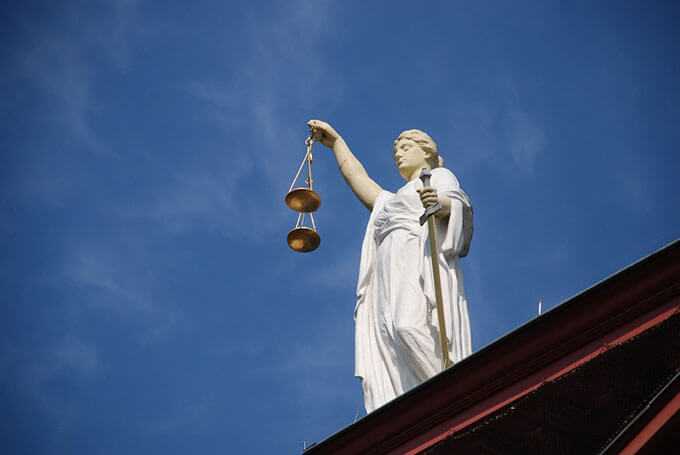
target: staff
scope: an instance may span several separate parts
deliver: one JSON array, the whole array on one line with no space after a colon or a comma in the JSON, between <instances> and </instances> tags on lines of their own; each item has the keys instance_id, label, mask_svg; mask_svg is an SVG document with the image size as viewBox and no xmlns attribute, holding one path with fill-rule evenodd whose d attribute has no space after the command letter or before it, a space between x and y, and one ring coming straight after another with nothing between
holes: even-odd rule
<instances>
[{"instance_id":1,"label":"staff","mask_svg":"<svg viewBox=\"0 0 680 455\"><path fill-rule=\"evenodd\" d=\"M446 334L440 273L438 261L439 259L435 225L435 221L433 217L441 208L441 204L438 202L426 208L424 213L420 218L420 224L428 223L428 230L435 292L436 305L439 330L439 338L442 355L442 371L451 366L448 349L448 340ZM430 169L422 168L420 176L424 187L429 187L431 174Z\"/></svg>"}]
</instances>

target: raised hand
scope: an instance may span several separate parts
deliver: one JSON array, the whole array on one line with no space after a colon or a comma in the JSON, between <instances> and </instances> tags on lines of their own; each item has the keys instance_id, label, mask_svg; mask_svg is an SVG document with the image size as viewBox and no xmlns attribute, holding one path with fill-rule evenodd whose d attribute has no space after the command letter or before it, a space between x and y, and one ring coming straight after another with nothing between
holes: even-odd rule
<instances>
[{"instance_id":1,"label":"raised hand","mask_svg":"<svg viewBox=\"0 0 680 455\"><path fill-rule=\"evenodd\" d=\"M331 149L336 159L340 171L345 180L360 201L370 210L371 210L376 199L383 189L369 177L364 167L351 151L345 141L335 129L328 123L318 120L311 120L306 123L312 130L312 138Z\"/></svg>"},{"instance_id":2,"label":"raised hand","mask_svg":"<svg viewBox=\"0 0 680 455\"><path fill-rule=\"evenodd\" d=\"M311 120L306 123L312 130L312 137L315 141L319 142L327 147L332 149L338 139L342 140L340 134L328 123L318 120Z\"/></svg>"}]
</instances>

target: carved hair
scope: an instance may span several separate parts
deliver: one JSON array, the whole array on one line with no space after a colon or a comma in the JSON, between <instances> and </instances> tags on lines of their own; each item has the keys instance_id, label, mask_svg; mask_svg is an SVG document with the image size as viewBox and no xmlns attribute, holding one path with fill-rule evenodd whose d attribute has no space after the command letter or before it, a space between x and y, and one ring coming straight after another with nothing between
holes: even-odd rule
<instances>
[{"instance_id":1,"label":"carved hair","mask_svg":"<svg viewBox=\"0 0 680 455\"><path fill-rule=\"evenodd\" d=\"M416 143L429 155L428 160L432 168L443 167L444 163L443 157L439 154L436 142L426 133L417 129L412 129L401 132L394 142L393 147L396 147L400 139L409 139Z\"/></svg>"}]
</instances>

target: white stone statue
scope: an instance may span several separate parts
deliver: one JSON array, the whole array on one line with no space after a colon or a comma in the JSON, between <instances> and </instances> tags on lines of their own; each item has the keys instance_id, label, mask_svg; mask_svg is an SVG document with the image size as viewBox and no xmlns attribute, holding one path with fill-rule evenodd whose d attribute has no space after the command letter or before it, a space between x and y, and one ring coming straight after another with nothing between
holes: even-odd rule
<instances>
[{"instance_id":1,"label":"white stone statue","mask_svg":"<svg viewBox=\"0 0 680 455\"><path fill-rule=\"evenodd\" d=\"M335 129L327 123L312 119L307 124L312 128L314 139L332 150L344 178L357 197L371 212L362 247L355 312L356 376L361 378L366 409L369 413L441 371L442 352L440 348L431 259L427 241L427 226L420 226L419 219L425 208L438 202L443 206L436 216L438 247L449 355L454 363L471 354L471 337L468 313L459 258L467 255L472 235L472 209L470 201L452 172L442 166L436 143L424 132L417 130L403 131L394 142L393 155L398 171L407 183L395 193L384 190L372 179ZM423 188L419 176L422 168L432 169L431 187Z\"/></svg>"}]
</instances>

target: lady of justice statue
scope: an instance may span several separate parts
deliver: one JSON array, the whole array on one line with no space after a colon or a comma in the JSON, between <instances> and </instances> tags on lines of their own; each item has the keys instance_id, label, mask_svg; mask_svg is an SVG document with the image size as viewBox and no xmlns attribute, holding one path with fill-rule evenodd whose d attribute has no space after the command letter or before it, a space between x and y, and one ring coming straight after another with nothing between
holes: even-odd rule
<instances>
[{"instance_id":1,"label":"lady of justice statue","mask_svg":"<svg viewBox=\"0 0 680 455\"><path fill-rule=\"evenodd\" d=\"M464 292L462 272L458 264L459 258L467 255L472 236L472 209L470 201L452 172L443 167L436 144L430 136L419 130L404 130L394 142L393 151L394 160L400 174L407 183L395 193L384 190L371 178L337 131L330 124L312 119L308 124L312 130L312 137L333 151L342 175L356 196L371 212L362 247L355 312L356 374L362 381L365 407L369 413L438 373L443 354L438 342L437 320L430 251L427 246L428 230L418 222L423 210L439 202L441 208L435 217L444 312L449 356L456 363L471 353L471 339L467 303ZM424 188L419 178L422 168L431 170L431 185Z\"/></svg>"}]
</instances>

